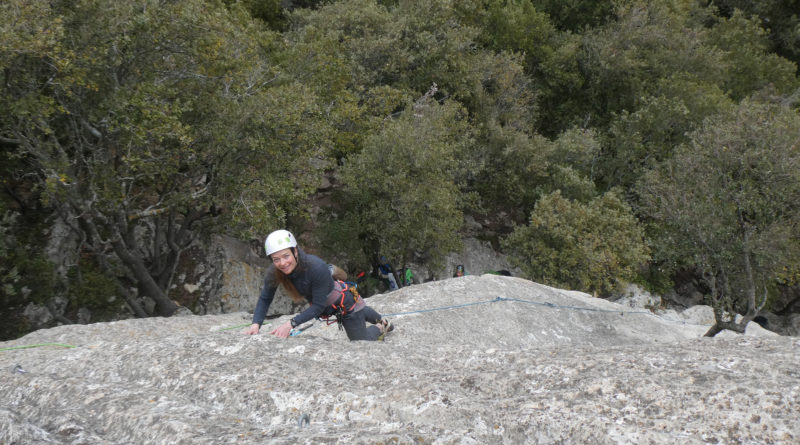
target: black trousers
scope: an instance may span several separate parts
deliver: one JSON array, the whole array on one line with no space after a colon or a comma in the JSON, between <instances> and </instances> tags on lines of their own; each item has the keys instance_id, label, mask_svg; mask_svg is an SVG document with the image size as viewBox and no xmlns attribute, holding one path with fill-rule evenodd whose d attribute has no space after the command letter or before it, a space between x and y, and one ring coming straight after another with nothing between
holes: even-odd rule
<instances>
[{"instance_id":1,"label":"black trousers","mask_svg":"<svg viewBox=\"0 0 800 445\"><path fill-rule=\"evenodd\" d=\"M380 328L374 324L380 323L382 316L373 309L368 306L364 306L361 310L347 314L342 320L342 325L350 341L360 340L373 341L377 340L380 335ZM371 326L366 326L367 322L371 323Z\"/></svg>"}]
</instances>

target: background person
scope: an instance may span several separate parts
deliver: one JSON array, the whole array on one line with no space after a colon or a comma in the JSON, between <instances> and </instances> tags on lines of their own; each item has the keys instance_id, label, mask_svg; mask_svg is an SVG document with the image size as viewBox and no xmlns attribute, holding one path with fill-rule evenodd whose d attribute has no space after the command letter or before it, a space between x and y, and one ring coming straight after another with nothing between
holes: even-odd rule
<instances>
[{"instance_id":1,"label":"background person","mask_svg":"<svg viewBox=\"0 0 800 445\"><path fill-rule=\"evenodd\" d=\"M394 275L394 270L388 260L386 256L381 256L378 270L380 276L388 281L389 285L389 291L399 289L399 287Z\"/></svg>"}]
</instances>

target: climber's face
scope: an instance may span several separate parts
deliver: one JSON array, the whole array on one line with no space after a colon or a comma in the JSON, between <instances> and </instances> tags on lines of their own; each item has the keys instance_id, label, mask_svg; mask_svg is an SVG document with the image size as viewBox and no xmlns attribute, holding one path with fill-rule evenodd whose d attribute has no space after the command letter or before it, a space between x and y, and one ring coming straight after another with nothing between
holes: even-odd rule
<instances>
[{"instance_id":1,"label":"climber's face","mask_svg":"<svg viewBox=\"0 0 800 445\"><path fill-rule=\"evenodd\" d=\"M276 252L270 255L273 263L280 271L287 275L291 273L297 265L297 261L293 252L291 248L287 248Z\"/></svg>"}]
</instances>

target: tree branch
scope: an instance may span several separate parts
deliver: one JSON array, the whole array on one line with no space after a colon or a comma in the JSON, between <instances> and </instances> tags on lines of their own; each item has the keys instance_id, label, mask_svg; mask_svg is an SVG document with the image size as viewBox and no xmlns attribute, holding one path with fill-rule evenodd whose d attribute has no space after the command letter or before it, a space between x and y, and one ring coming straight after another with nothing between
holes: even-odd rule
<instances>
[{"instance_id":1,"label":"tree branch","mask_svg":"<svg viewBox=\"0 0 800 445\"><path fill-rule=\"evenodd\" d=\"M85 119L81 119L80 121L81 125L95 137L98 139L102 139L103 137L102 133L98 130L91 126Z\"/></svg>"},{"instance_id":2,"label":"tree branch","mask_svg":"<svg viewBox=\"0 0 800 445\"><path fill-rule=\"evenodd\" d=\"M2 136L0 136L0 142L15 145L22 145L21 141L17 139L13 139Z\"/></svg>"}]
</instances>

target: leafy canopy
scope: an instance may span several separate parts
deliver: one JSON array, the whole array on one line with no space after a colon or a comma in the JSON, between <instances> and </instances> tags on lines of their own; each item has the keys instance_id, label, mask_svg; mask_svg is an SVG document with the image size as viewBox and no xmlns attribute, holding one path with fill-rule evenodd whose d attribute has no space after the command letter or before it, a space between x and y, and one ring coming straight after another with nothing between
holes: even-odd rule
<instances>
[{"instance_id":1,"label":"leafy canopy","mask_svg":"<svg viewBox=\"0 0 800 445\"><path fill-rule=\"evenodd\" d=\"M0 113L0 133L44 201L78 233L85 249L102 258L107 270L124 276L157 302L159 313L169 314L176 308L166 295L180 254L198 233L191 230L195 223L214 215L232 231L248 235L282 223L289 213L303 213L295 203L313 190L321 173L309 165L308 158L322 157L329 137L315 98L302 85L282 77L267 53L280 47L275 34L261 30L242 8L198 0L175 2L84 0L75 2L15 2L2 10L13 19L4 23L0 63L7 77L0 94L6 106Z\"/></svg>"},{"instance_id":2,"label":"leafy canopy","mask_svg":"<svg viewBox=\"0 0 800 445\"><path fill-rule=\"evenodd\" d=\"M705 278L711 291L710 296L717 309L747 311L752 317L757 309L756 290L761 295L788 265L797 264L800 258L797 224L800 219L800 113L783 105L747 100L731 110L709 118L671 158L643 177L638 187L645 213L658 224L658 236L654 239L659 261L676 268L687 265L698 269Z\"/></svg>"},{"instance_id":3,"label":"leafy canopy","mask_svg":"<svg viewBox=\"0 0 800 445\"><path fill-rule=\"evenodd\" d=\"M459 181L460 155L473 142L464 111L454 102L439 103L431 98L433 91L410 105L395 119L387 120L379 132L368 137L362 152L349 158L341 172L344 200L349 204L339 223L355 228L356 234L349 239L359 239L367 256L379 252L404 264L412 260L421 260L432 265L440 264L446 254L459 248L463 200Z\"/></svg>"},{"instance_id":4,"label":"leafy canopy","mask_svg":"<svg viewBox=\"0 0 800 445\"><path fill-rule=\"evenodd\" d=\"M649 250L645 242L644 231L627 205L612 191L593 199L586 204L565 198L557 191L540 199L530 217L530 225L517 227L503 242L503 246L509 251L512 263L521 269L528 278L549 285L595 293L604 296L621 291L624 285L636 278L640 268L649 260Z\"/></svg>"}]
</instances>

